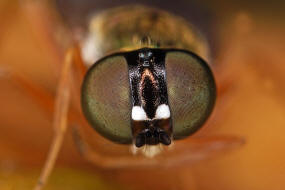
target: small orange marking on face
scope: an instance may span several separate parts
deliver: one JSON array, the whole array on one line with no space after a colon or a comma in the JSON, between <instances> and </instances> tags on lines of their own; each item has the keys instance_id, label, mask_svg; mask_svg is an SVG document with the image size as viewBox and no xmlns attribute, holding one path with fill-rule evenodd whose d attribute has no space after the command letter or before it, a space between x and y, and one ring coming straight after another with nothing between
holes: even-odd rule
<instances>
[{"instance_id":1,"label":"small orange marking on face","mask_svg":"<svg viewBox=\"0 0 285 190\"><path fill-rule=\"evenodd\" d=\"M156 83L155 79L152 73L149 69L145 69L142 74L142 78L140 83L142 84L144 81L147 76L150 80L151 80L153 84L157 84Z\"/></svg>"}]
</instances>

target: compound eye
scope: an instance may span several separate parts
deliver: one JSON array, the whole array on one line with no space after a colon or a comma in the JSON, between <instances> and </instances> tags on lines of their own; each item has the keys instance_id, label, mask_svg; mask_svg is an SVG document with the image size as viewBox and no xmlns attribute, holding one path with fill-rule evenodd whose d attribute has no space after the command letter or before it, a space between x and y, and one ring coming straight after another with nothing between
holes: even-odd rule
<instances>
[{"instance_id":1,"label":"compound eye","mask_svg":"<svg viewBox=\"0 0 285 190\"><path fill-rule=\"evenodd\" d=\"M216 96L215 93L216 89L213 75L206 62L194 54L189 52L176 50L173 50L166 53L165 63L169 103L171 108L173 127L173 135L174 139L181 139L190 135L200 128L209 116L213 108Z\"/></svg>"},{"instance_id":2,"label":"compound eye","mask_svg":"<svg viewBox=\"0 0 285 190\"><path fill-rule=\"evenodd\" d=\"M81 99L83 111L87 119L93 128L105 137L115 142L122 143L131 143L132 141L130 114L131 102L129 97L130 95L128 72L128 65L126 60L123 55L112 55L98 61L90 68L85 76L82 88L82 94Z\"/></svg>"}]
</instances>

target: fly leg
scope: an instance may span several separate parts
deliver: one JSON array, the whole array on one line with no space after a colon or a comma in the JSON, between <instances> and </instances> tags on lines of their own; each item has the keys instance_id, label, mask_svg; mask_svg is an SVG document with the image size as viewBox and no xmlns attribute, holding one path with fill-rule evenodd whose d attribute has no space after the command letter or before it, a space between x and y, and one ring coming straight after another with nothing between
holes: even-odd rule
<instances>
[{"instance_id":1,"label":"fly leg","mask_svg":"<svg viewBox=\"0 0 285 190\"><path fill-rule=\"evenodd\" d=\"M53 122L53 126L55 130L55 134L52 141L46 162L45 163L38 181L34 189L35 190L41 190L45 184L53 168L58 154L62 144L67 127L68 123L68 113L70 97L70 74L71 66L73 59L72 60L73 54L73 50L69 49L66 54L63 65L62 64L62 69L57 89L55 103L54 117Z\"/></svg>"},{"instance_id":2,"label":"fly leg","mask_svg":"<svg viewBox=\"0 0 285 190\"><path fill-rule=\"evenodd\" d=\"M55 136L54 136L48 157L37 186L35 189L40 190L44 185L48 177L51 172L62 143L63 139L67 126L67 117L69 120L69 122L76 123L80 124L81 126L85 124L80 116L79 111L75 109L75 106L70 105L70 109L68 110L70 100L69 99L70 90L77 89L73 79L77 76L82 77L83 70L77 73L71 72L75 69L71 69L71 65L80 66L79 57L79 50L76 46L75 48L68 50L66 54L65 59L62 65L62 70L60 76L55 99L49 91L42 87L38 85L33 81L20 73L13 70L13 69L6 66L4 67L0 67L0 71L1 77L4 77L10 80L20 88L38 104L49 118L53 118L53 126L55 130Z\"/></svg>"}]
</instances>

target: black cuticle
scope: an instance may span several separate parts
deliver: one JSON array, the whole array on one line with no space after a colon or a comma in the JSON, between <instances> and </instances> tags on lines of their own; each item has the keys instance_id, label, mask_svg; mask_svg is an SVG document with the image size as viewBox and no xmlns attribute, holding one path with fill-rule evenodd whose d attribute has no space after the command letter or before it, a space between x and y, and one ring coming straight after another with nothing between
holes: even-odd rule
<instances>
[{"instance_id":1,"label":"black cuticle","mask_svg":"<svg viewBox=\"0 0 285 190\"><path fill-rule=\"evenodd\" d=\"M164 132L160 132L159 137L159 141L165 145L170 145L171 144L171 140L168 134Z\"/></svg>"},{"instance_id":2,"label":"black cuticle","mask_svg":"<svg viewBox=\"0 0 285 190\"><path fill-rule=\"evenodd\" d=\"M145 146L146 139L145 134L139 134L136 138L135 144L137 148L138 146L138 148L143 146L144 144Z\"/></svg>"}]
</instances>

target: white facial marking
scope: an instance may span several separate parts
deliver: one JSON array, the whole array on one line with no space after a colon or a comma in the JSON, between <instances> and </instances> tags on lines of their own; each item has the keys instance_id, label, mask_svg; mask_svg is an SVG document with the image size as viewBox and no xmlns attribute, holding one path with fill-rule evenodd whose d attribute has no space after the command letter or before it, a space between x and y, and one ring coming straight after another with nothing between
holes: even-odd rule
<instances>
[{"instance_id":1,"label":"white facial marking","mask_svg":"<svg viewBox=\"0 0 285 190\"><path fill-rule=\"evenodd\" d=\"M143 155L149 158L152 158L159 154L163 150L163 146L162 148L161 144L156 144L158 145L144 145L143 150L143 152L141 153L145 154Z\"/></svg>"},{"instance_id":2,"label":"white facial marking","mask_svg":"<svg viewBox=\"0 0 285 190\"><path fill-rule=\"evenodd\" d=\"M132 109L132 119L137 121L141 121L146 120L148 119L146 114L143 108L139 106L134 106Z\"/></svg>"},{"instance_id":3,"label":"white facial marking","mask_svg":"<svg viewBox=\"0 0 285 190\"><path fill-rule=\"evenodd\" d=\"M143 146L139 148L134 145L133 144L130 148L130 150L134 155L140 153L144 155L145 157L152 158L161 153L163 150L165 146L161 144L156 144L158 145L143 145Z\"/></svg>"},{"instance_id":4,"label":"white facial marking","mask_svg":"<svg viewBox=\"0 0 285 190\"><path fill-rule=\"evenodd\" d=\"M169 106L165 104L160 104L162 105L159 105L156 111L155 118L158 119L166 119L170 117L170 111Z\"/></svg>"}]
</instances>

